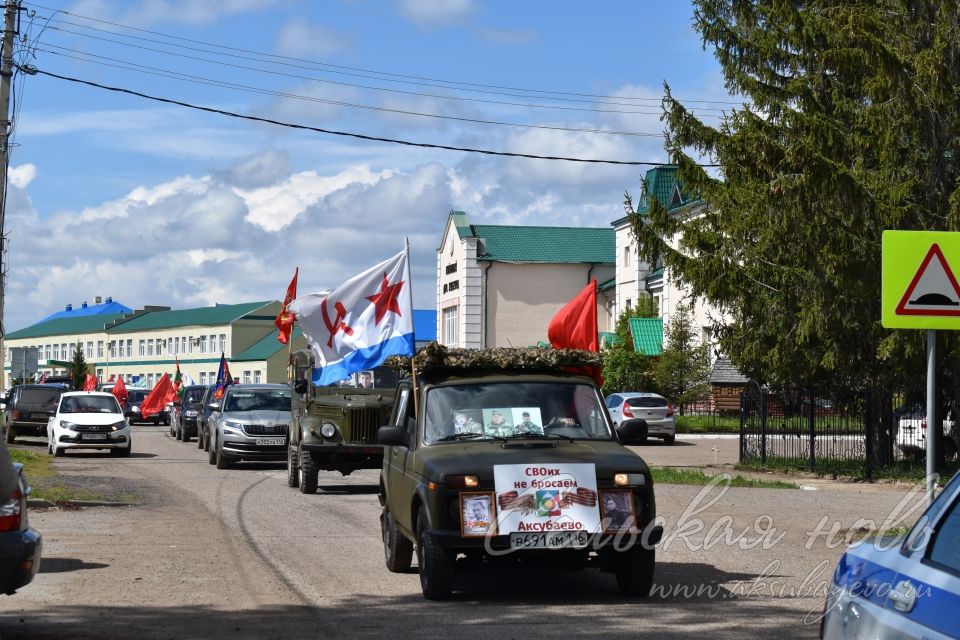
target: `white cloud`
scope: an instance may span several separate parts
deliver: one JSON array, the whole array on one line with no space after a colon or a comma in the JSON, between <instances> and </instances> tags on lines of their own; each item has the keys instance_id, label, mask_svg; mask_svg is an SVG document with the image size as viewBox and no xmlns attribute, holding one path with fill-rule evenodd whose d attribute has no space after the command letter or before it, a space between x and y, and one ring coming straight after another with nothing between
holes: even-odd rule
<instances>
[{"instance_id":1,"label":"white cloud","mask_svg":"<svg viewBox=\"0 0 960 640\"><path fill-rule=\"evenodd\" d=\"M345 39L331 29L323 25L313 25L298 20L294 20L284 25L278 33L276 49L278 53L288 56L311 56L324 57L341 50L347 45Z\"/></svg>"},{"instance_id":2,"label":"white cloud","mask_svg":"<svg viewBox=\"0 0 960 640\"><path fill-rule=\"evenodd\" d=\"M78 0L68 10L74 14L112 21L127 25L143 27L161 23L200 25L213 23L221 18L243 13L264 11L277 4L277 0L141 0L135 3L128 0Z\"/></svg>"},{"instance_id":3,"label":"white cloud","mask_svg":"<svg viewBox=\"0 0 960 640\"><path fill-rule=\"evenodd\" d=\"M35 165L28 163L8 169L8 175L10 184L20 189L25 189L33 180L37 174L37 169Z\"/></svg>"},{"instance_id":4,"label":"white cloud","mask_svg":"<svg viewBox=\"0 0 960 640\"><path fill-rule=\"evenodd\" d=\"M400 0L399 5L401 14L421 28L436 28L461 23L467 19L475 10L475 6L472 0Z\"/></svg>"}]
</instances>

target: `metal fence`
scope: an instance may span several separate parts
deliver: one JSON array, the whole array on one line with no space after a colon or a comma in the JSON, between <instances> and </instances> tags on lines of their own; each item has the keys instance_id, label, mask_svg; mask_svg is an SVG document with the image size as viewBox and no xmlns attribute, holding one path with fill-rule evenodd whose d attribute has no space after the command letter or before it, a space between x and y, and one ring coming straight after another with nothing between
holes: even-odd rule
<instances>
[{"instance_id":1,"label":"metal fence","mask_svg":"<svg viewBox=\"0 0 960 640\"><path fill-rule=\"evenodd\" d=\"M875 390L821 393L790 385L780 388L764 388L752 381L741 395L740 426L740 461L768 467L804 468L813 471L863 475L869 481L879 469L895 468L903 474L923 470L927 436L937 438L940 462L956 460L958 436L953 410L945 404L941 409L941 433L928 428L924 404L916 400L916 392L886 393Z\"/></svg>"}]
</instances>

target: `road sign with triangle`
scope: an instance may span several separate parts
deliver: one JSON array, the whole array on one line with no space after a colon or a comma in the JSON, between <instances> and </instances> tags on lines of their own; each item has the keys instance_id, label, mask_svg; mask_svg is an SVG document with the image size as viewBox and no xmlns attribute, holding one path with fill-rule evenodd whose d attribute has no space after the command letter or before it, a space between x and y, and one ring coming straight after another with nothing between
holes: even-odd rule
<instances>
[{"instance_id":1,"label":"road sign with triangle","mask_svg":"<svg viewBox=\"0 0 960 640\"><path fill-rule=\"evenodd\" d=\"M888 328L960 329L960 283L955 275L954 265L960 269L960 233L941 232L886 231L883 235L882 264L882 325Z\"/></svg>"}]
</instances>

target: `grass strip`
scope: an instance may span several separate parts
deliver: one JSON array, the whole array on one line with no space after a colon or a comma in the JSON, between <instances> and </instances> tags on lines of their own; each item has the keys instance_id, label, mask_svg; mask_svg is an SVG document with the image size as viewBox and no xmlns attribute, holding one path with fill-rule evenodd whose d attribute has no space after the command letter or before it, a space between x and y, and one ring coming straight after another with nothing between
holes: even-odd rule
<instances>
[{"instance_id":1,"label":"grass strip","mask_svg":"<svg viewBox=\"0 0 960 640\"><path fill-rule=\"evenodd\" d=\"M699 486L708 485L715 477L696 469L684 469L665 467L650 467L655 483L692 485ZM789 489L799 489L798 484L777 480L761 480L746 478L740 475L731 476L730 487L758 488Z\"/></svg>"}]
</instances>

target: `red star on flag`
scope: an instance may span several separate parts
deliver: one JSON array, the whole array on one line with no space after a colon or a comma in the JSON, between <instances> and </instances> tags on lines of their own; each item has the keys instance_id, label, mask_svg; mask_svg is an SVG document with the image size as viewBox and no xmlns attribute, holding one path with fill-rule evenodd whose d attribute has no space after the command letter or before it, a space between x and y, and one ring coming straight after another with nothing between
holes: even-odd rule
<instances>
[{"instance_id":1,"label":"red star on flag","mask_svg":"<svg viewBox=\"0 0 960 640\"><path fill-rule=\"evenodd\" d=\"M401 310L397 298L404 284L402 280L394 284L389 284L386 273L384 273L379 291L375 295L366 297L375 305L375 324L379 325L383 318L388 312L393 312L401 316Z\"/></svg>"}]
</instances>

